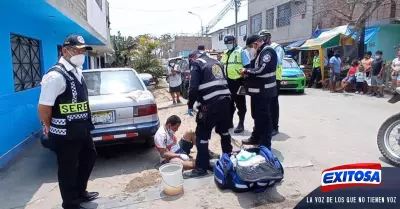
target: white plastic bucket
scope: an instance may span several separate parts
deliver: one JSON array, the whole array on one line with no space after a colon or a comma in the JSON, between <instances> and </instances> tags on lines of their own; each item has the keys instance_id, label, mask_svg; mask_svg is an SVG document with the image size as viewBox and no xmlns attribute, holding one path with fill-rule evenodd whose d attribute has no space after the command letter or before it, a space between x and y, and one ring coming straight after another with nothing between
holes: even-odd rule
<instances>
[{"instance_id":1,"label":"white plastic bucket","mask_svg":"<svg viewBox=\"0 0 400 209\"><path fill-rule=\"evenodd\" d=\"M175 163L169 163L162 165L159 169L159 171L163 180L163 190L164 194L169 195L176 195L180 194L184 191L183 186L184 182L182 173L183 169L183 165Z\"/></svg>"}]
</instances>

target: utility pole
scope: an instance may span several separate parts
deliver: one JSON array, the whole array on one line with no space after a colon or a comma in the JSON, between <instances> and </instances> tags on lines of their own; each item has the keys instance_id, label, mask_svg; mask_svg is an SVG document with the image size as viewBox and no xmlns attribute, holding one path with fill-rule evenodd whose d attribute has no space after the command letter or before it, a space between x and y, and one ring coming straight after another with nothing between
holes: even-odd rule
<instances>
[{"instance_id":1,"label":"utility pole","mask_svg":"<svg viewBox=\"0 0 400 209\"><path fill-rule=\"evenodd\" d=\"M238 22L238 12L240 4L240 0L232 0L235 1L235 31L233 35L235 36L236 42L238 45L238 33L239 35L238 30L237 24Z\"/></svg>"}]
</instances>

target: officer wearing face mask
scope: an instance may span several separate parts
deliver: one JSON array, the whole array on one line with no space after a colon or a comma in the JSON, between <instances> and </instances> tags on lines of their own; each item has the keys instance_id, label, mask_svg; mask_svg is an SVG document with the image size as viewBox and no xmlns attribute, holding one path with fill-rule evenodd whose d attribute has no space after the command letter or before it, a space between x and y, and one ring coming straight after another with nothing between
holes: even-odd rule
<instances>
[{"instance_id":1,"label":"officer wearing face mask","mask_svg":"<svg viewBox=\"0 0 400 209\"><path fill-rule=\"evenodd\" d=\"M232 153L231 137L229 133L229 128L231 121L229 106L230 104L230 92L228 88L225 74L221 63L205 54L198 51L194 51L189 55L190 63L192 69L189 90L188 114L192 116L193 114L193 106L196 101L201 104L198 108L198 112L196 118L197 127L195 132L196 136L196 146L198 150L194 169L189 173L185 173L183 177L188 178L206 175L209 168L209 164L210 154L208 148L209 141L211 137L211 133L214 127L216 132L221 136L221 145L223 153Z\"/></svg>"},{"instance_id":2,"label":"officer wearing face mask","mask_svg":"<svg viewBox=\"0 0 400 209\"><path fill-rule=\"evenodd\" d=\"M249 64L248 56L247 56L242 48L236 44L235 36L231 35L225 35L224 42L227 48L227 51L223 55L221 59L221 63L225 65L225 71L227 76L228 86L231 93L232 100L230 105L231 107L231 117L232 121L231 128L233 128L233 119L236 108L238 109L239 123L233 133L240 133L244 131L244 122L246 111L246 100L245 95L238 95L237 93L240 87L243 86L244 82L243 76L240 73L240 71L244 66Z\"/></svg>"},{"instance_id":3,"label":"officer wearing face mask","mask_svg":"<svg viewBox=\"0 0 400 209\"><path fill-rule=\"evenodd\" d=\"M251 110L254 121L254 128L250 139L242 140L242 144L260 144L265 146L271 150L271 141L272 123L270 109L272 98L276 97L277 93L276 84L276 74L277 60L278 58L275 50L262 40L262 37L256 35L248 38L247 45L253 45L253 48L257 50L257 56L254 64L254 68L247 68L242 70L241 73L248 76L247 77L245 85L247 89L247 93L251 96Z\"/></svg>"},{"instance_id":4,"label":"officer wearing face mask","mask_svg":"<svg viewBox=\"0 0 400 209\"><path fill-rule=\"evenodd\" d=\"M282 68L283 68L282 64L284 56L285 53L283 48L277 43L276 42L272 42L272 38L271 33L267 30L260 30L259 34L267 45L271 47L276 51L278 60L276 72L276 78L277 96L273 98L272 97L271 110L272 123L273 125L272 136L278 135L279 131L279 96L282 77Z\"/></svg>"},{"instance_id":5,"label":"officer wearing face mask","mask_svg":"<svg viewBox=\"0 0 400 209\"><path fill-rule=\"evenodd\" d=\"M99 193L86 191L89 177L95 162L96 156L96 152L90 131L94 129L91 119L91 112L89 107L88 92L85 81L82 75L82 67L85 61L85 54L87 50L92 50L92 48L86 45L83 37L76 35L71 35L63 42L62 55L57 64L53 66L43 78L41 84L41 90L38 108L39 117L43 124L44 134L48 136L52 148L56 153L58 165L58 176L60 192L63 200L62 207L66 209L74 209L83 208L80 203L93 200L97 198Z\"/></svg>"}]
</instances>

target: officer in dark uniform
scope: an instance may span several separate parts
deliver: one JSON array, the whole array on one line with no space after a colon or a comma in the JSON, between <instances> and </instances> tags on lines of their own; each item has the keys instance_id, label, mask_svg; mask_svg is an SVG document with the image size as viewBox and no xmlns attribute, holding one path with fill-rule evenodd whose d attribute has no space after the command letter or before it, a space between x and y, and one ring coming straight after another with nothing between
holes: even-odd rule
<instances>
[{"instance_id":1,"label":"officer in dark uniform","mask_svg":"<svg viewBox=\"0 0 400 209\"><path fill-rule=\"evenodd\" d=\"M82 67L85 60L85 52L93 48L86 45L83 37L75 35L70 35L64 42L62 50L62 56L56 65L52 67L49 71L43 78L41 84L42 85L38 108L39 116L43 124L44 130L44 134L48 136L51 147L56 153L58 165L58 176L60 192L63 200L62 207L66 209L76 209L83 208L79 203L93 200L98 197L99 193L86 191L88 180L93 168L96 157L96 152L90 131L94 129L91 119L91 112L89 106L87 86L82 75Z\"/></svg>"},{"instance_id":2,"label":"officer in dark uniform","mask_svg":"<svg viewBox=\"0 0 400 209\"><path fill-rule=\"evenodd\" d=\"M190 61L190 66L192 67L189 91L188 114L192 115L194 102L197 101L200 103L196 119L197 126L195 131L196 135L196 144L198 152L196 159L196 168L190 172L183 175L188 178L206 175L210 164L209 157L208 145L212 130L215 126L215 130L221 137L221 145L223 154L232 152L231 137L228 130L229 130L231 124L230 109L230 92L227 86L226 74L224 74L223 67L218 61L208 56L204 52L194 51L189 55Z\"/></svg>"},{"instance_id":3,"label":"officer in dark uniform","mask_svg":"<svg viewBox=\"0 0 400 209\"><path fill-rule=\"evenodd\" d=\"M252 134L250 138L241 142L244 144L255 144L259 143L271 149L271 139L272 125L270 109L271 99L277 95L276 80L276 69L278 61L277 55L274 49L268 46L259 35L254 35L254 37L249 37L249 40L254 40L253 43L249 42L257 51L257 57L255 61L254 68L247 68L241 71L242 74L247 75L245 86L249 95L251 96L251 110L255 125Z\"/></svg>"}]
</instances>

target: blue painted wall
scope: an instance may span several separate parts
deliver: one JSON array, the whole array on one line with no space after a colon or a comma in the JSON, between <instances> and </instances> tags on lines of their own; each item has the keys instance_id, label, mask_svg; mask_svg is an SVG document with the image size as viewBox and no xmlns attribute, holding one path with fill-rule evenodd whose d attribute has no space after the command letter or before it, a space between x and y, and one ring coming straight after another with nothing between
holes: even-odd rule
<instances>
[{"instance_id":1,"label":"blue painted wall","mask_svg":"<svg viewBox=\"0 0 400 209\"><path fill-rule=\"evenodd\" d=\"M383 56L385 60L393 60L396 56L397 58L397 52L393 47L400 44L400 25L385 25L380 28L379 32L375 35L367 45L367 49L368 51L372 51L372 53L374 53L378 50L382 50L383 52Z\"/></svg>"},{"instance_id":2,"label":"blue painted wall","mask_svg":"<svg viewBox=\"0 0 400 209\"><path fill-rule=\"evenodd\" d=\"M49 5L43 0L32 0L28 1L12 0L2 0L0 3L0 19L4 20L0 28L0 71L2 78L0 85L0 122L1 126L0 133L0 169L5 166L22 150L27 138L37 131L41 128L37 113L37 107L40 91L40 87L38 87L19 92L14 92L14 83L12 65L12 57L10 35L12 33L40 40L41 48L42 76L53 65L57 62L58 57L57 52L57 45L61 45L66 36L70 34L80 34L85 37L87 44L99 44L101 42L92 36L86 31ZM27 9L25 3L30 4L34 2L36 3L35 9L31 8ZM53 19L48 17L53 15Z\"/></svg>"}]
</instances>

